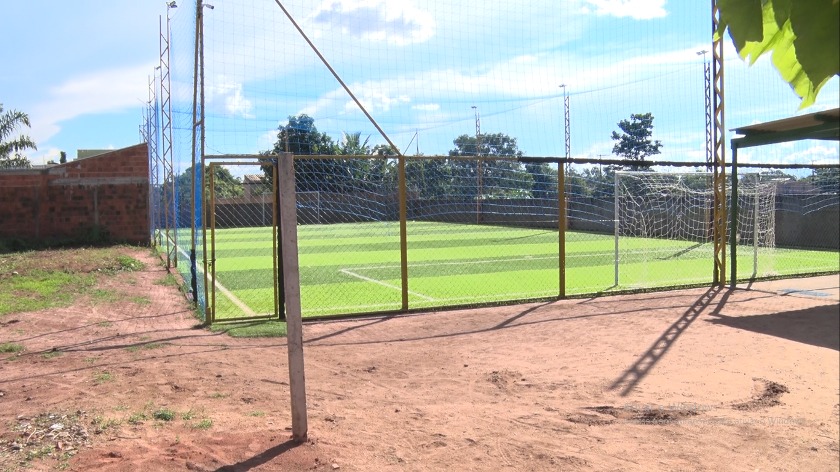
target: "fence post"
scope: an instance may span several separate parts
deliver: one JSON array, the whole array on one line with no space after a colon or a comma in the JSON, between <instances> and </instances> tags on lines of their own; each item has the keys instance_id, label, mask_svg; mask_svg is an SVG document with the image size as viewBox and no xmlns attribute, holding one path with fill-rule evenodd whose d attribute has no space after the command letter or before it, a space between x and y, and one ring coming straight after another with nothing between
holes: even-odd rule
<instances>
[{"instance_id":1,"label":"fence post","mask_svg":"<svg viewBox=\"0 0 840 472\"><path fill-rule=\"evenodd\" d=\"M400 240L401 276L401 305L403 311L408 310L408 280L407 257L407 204L406 159L404 155L400 154L398 158L398 186L399 206Z\"/></svg>"},{"instance_id":2,"label":"fence post","mask_svg":"<svg viewBox=\"0 0 840 472\"><path fill-rule=\"evenodd\" d=\"M730 256L731 260L730 279L730 286L735 289L737 282L737 254L736 250L737 244L737 236L738 200L739 196L738 189L737 147L732 147L732 187L730 225Z\"/></svg>"},{"instance_id":3,"label":"fence post","mask_svg":"<svg viewBox=\"0 0 840 472\"><path fill-rule=\"evenodd\" d=\"M566 294L566 260L565 237L567 222L565 186L565 179L564 164L558 161L558 210L558 227L559 277L559 298L565 298Z\"/></svg>"},{"instance_id":4,"label":"fence post","mask_svg":"<svg viewBox=\"0 0 840 472\"><path fill-rule=\"evenodd\" d=\"M280 231L281 235L283 279L287 333L289 380L291 399L292 437L294 441L301 442L306 439L308 430L306 404L304 359L303 355L302 324L297 236L297 226L293 156L289 153L280 154L278 166L280 202Z\"/></svg>"}]
</instances>

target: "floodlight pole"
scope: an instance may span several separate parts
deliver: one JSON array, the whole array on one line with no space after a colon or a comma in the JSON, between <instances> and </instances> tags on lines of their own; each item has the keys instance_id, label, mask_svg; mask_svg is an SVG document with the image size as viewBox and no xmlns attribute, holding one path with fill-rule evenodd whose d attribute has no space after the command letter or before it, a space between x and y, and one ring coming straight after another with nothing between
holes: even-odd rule
<instances>
[{"instance_id":1,"label":"floodlight pole","mask_svg":"<svg viewBox=\"0 0 840 472\"><path fill-rule=\"evenodd\" d=\"M481 219L481 202L483 189L482 188L482 176L481 145L480 116L476 105L471 107L474 111L475 119L475 126L476 148L475 152L477 159L477 183L476 206L476 223L480 223Z\"/></svg>"},{"instance_id":2,"label":"floodlight pole","mask_svg":"<svg viewBox=\"0 0 840 472\"><path fill-rule=\"evenodd\" d=\"M567 85L562 83L559 87L563 89L564 105L564 131L565 151L565 155L566 159L570 159L570 102L569 97L567 93ZM571 165L567 161L567 166Z\"/></svg>"}]
</instances>

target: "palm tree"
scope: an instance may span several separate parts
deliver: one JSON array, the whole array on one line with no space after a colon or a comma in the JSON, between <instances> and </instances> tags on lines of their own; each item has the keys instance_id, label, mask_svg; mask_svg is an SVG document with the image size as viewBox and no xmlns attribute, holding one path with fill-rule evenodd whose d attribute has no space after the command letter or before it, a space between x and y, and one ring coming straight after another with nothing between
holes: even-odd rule
<instances>
[{"instance_id":1,"label":"palm tree","mask_svg":"<svg viewBox=\"0 0 840 472\"><path fill-rule=\"evenodd\" d=\"M10 110L4 113L2 104L0 104L0 168L27 168L31 167L31 162L20 152L28 149L37 150L36 144L27 135L21 135L14 139L10 139L14 132L22 125L30 127L30 123L29 116L25 113L15 110Z\"/></svg>"},{"instance_id":2,"label":"palm tree","mask_svg":"<svg viewBox=\"0 0 840 472\"><path fill-rule=\"evenodd\" d=\"M340 153L346 155L366 155L370 154L370 148L368 144L370 137L369 135L362 143L361 136L361 132L350 133L342 132L343 136L340 146Z\"/></svg>"}]
</instances>

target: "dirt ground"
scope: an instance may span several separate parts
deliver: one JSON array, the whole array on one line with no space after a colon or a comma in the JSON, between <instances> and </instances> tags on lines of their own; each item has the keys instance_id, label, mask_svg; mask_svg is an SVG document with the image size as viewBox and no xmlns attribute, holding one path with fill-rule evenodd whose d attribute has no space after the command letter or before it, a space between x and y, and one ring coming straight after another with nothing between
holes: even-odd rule
<instances>
[{"instance_id":1,"label":"dirt ground","mask_svg":"<svg viewBox=\"0 0 840 472\"><path fill-rule=\"evenodd\" d=\"M121 300L105 304L83 299L71 307L0 317L0 341L23 344L25 352L0 354L0 470L207 471L339 470L344 471L605 471L722 471L837 470L840 465L840 278L833 276L758 283L736 289L696 289L416 315L307 324L304 328L309 440L299 445L290 442L288 370L285 339L236 339L200 328L177 289L157 284L166 274L147 249L136 249L131 254L149 265L143 272L123 273L103 280L103 288L126 294ZM138 303L140 295L152 298L153 304Z\"/></svg>"}]
</instances>

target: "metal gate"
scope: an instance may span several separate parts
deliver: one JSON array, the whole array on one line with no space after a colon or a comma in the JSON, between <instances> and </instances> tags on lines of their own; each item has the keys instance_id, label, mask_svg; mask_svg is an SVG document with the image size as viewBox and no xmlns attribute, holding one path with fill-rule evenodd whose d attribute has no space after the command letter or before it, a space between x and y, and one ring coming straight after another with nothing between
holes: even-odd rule
<instances>
[{"instance_id":1,"label":"metal gate","mask_svg":"<svg viewBox=\"0 0 840 472\"><path fill-rule=\"evenodd\" d=\"M208 302L207 323L253 320L282 319L282 290L279 234L278 175L276 159L260 156L205 156L208 163L205 184L209 201L205 240L209 243L205 275L210 294Z\"/></svg>"}]
</instances>

